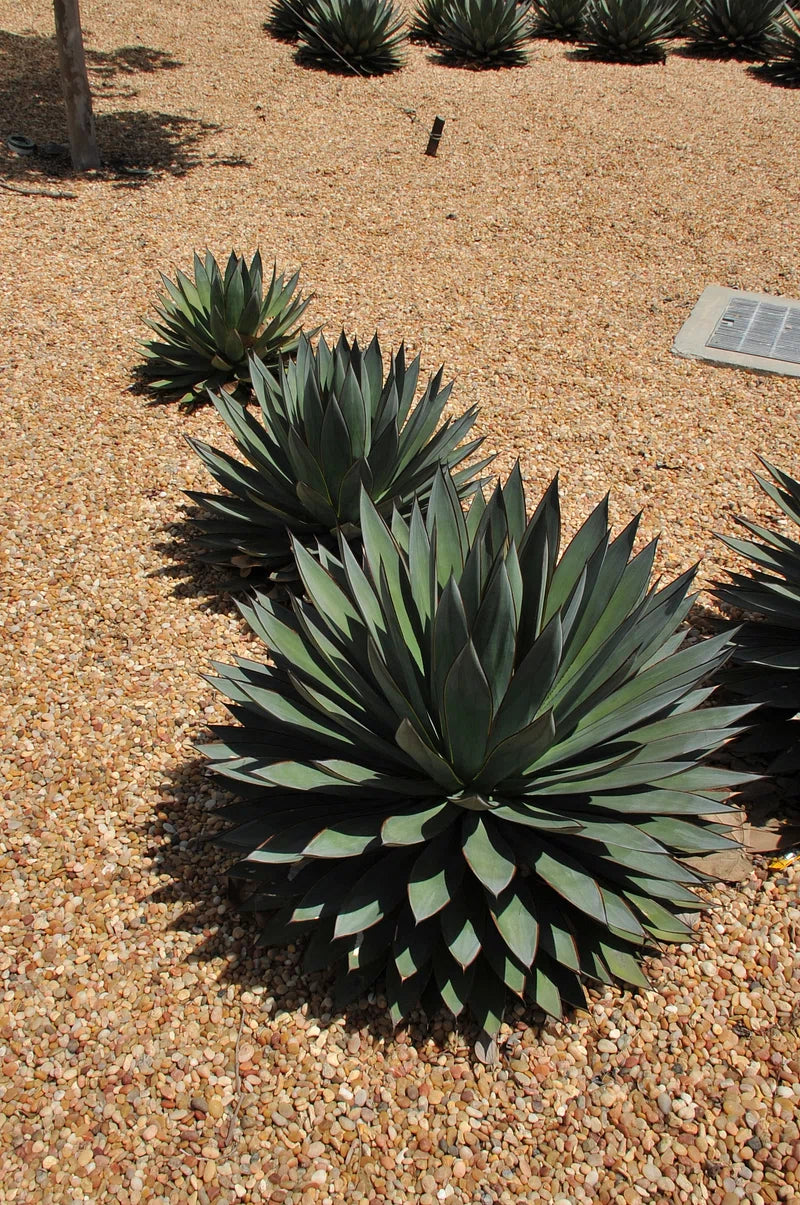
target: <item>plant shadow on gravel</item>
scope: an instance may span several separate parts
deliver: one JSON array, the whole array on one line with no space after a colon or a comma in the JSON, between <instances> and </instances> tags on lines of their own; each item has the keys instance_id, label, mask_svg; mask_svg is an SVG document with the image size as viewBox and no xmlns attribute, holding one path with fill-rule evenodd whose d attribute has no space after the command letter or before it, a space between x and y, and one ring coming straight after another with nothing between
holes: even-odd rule
<instances>
[{"instance_id":1,"label":"plant shadow on gravel","mask_svg":"<svg viewBox=\"0 0 800 1205\"><path fill-rule=\"evenodd\" d=\"M194 521L208 515L201 508L185 503L179 508L179 518L161 528L165 538L154 544L154 550L170 562L148 575L155 578L166 578L174 581L173 597L201 599L201 610L229 614L238 614L235 599L243 596L253 585L263 589L268 588L268 583L243 576L237 579L234 567L228 569L207 563L193 553L193 546L197 544L198 534Z\"/></svg>"},{"instance_id":2,"label":"plant shadow on gravel","mask_svg":"<svg viewBox=\"0 0 800 1205\"><path fill-rule=\"evenodd\" d=\"M397 1036L421 1050L427 1044L433 1060L445 1049L469 1058L480 1030L468 1017L455 1018L444 1009L429 1017L417 1010L396 1030L381 1000L380 980L354 1003L341 1008L334 1002L334 976L331 971L307 972L302 967L305 939L299 939L297 946L260 948L257 943L258 927L254 913L240 910L237 883L226 875L236 855L215 845L213 838L229 826L206 805L220 808L236 797L216 776L208 776L204 759L195 758L166 775L161 784L159 814L149 832L155 839L149 852L155 863L154 870L171 880L151 896L152 902L183 905L183 911L169 926L174 931L204 935L188 961L199 964L218 959L224 963L218 978L220 988L232 985L243 991L261 986L274 1001L274 1011L292 1011L306 1005L309 1020L320 1023L333 1016L342 1016L347 1033L367 1032L376 1040L395 1041ZM536 1031L537 1038L547 1019L533 1005L510 1004L505 1022Z\"/></svg>"},{"instance_id":3,"label":"plant shadow on gravel","mask_svg":"<svg viewBox=\"0 0 800 1205\"><path fill-rule=\"evenodd\" d=\"M747 69L749 75L775 87L792 90L800 88L800 70L793 67L789 69L783 61L777 60L776 61L749 65Z\"/></svg>"},{"instance_id":4,"label":"plant shadow on gravel","mask_svg":"<svg viewBox=\"0 0 800 1205\"><path fill-rule=\"evenodd\" d=\"M145 46L123 47L108 53L85 48L95 111L97 137L103 164L98 173L75 173L70 161L56 40L38 35L18 35L0 29L0 111L3 115L3 137L13 132L28 137L37 145L35 154L15 157L2 146L0 177L23 184L38 180L103 177L107 174L122 187L137 187L162 174L182 176L201 164L200 146L204 139L219 129L216 125L175 114L127 108L103 113L104 100L112 98L129 102L138 95L131 82L136 74L178 69L183 65L165 52ZM218 161L227 165L245 164L245 160Z\"/></svg>"}]
</instances>

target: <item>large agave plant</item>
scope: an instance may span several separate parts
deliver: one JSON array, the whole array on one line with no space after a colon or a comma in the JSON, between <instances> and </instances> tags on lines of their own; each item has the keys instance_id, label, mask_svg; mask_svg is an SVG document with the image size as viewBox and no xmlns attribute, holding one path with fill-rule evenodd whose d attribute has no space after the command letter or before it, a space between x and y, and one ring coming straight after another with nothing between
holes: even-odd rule
<instances>
[{"instance_id":1,"label":"large agave plant","mask_svg":"<svg viewBox=\"0 0 800 1205\"><path fill-rule=\"evenodd\" d=\"M403 18L391 0L308 0L305 23L299 32L301 56L332 71L343 72L353 71L362 75L377 75L395 71L403 65L402 48L407 39Z\"/></svg>"},{"instance_id":2,"label":"large agave plant","mask_svg":"<svg viewBox=\"0 0 800 1205\"><path fill-rule=\"evenodd\" d=\"M427 506L385 521L362 493L363 560L341 538L338 555L294 545L305 594L287 608L258 595L241 608L272 660L216 666L212 682L228 697L233 719L202 750L216 771L251 789L249 799L227 811L236 824L223 841L243 856L235 872L249 882L254 910L280 909L261 935L270 944L310 934L305 966L339 968L340 1000L356 997L380 975L395 1023L421 1002L469 1013L491 1035L500 1025L510 992L557 1016L565 1005L581 1002L583 980L646 985L639 962L650 940L685 941L690 931L678 914L702 907L692 889L700 880L682 860L729 844L721 825L704 817L723 811L724 786L737 778L699 763L735 732L746 707L700 707L712 692L701 683L727 656L725 635L680 649L691 571L660 589L650 584L654 544L632 557L637 520L611 540L605 500L594 510L561 557L558 484L552 483L528 524L520 472L488 500L478 492L465 516L452 481L438 473Z\"/></svg>"},{"instance_id":3,"label":"large agave plant","mask_svg":"<svg viewBox=\"0 0 800 1205\"><path fill-rule=\"evenodd\" d=\"M800 522L800 483L762 458L772 481L756 473L756 480L794 526L787 533L769 529L742 517L738 521L755 539L720 536L726 546L755 564L749 575L730 571L730 583L718 583L713 593L719 600L760 617L746 623L734 633L733 667L725 674L727 684L752 702L773 710L773 716L754 736L755 742L763 751L781 750L772 768L783 772L800 768L800 724L792 722L800 711L800 539Z\"/></svg>"},{"instance_id":4,"label":"large agave plant","mask_svg":"<svg viewBox=\"0 0 800 1205\"><path fill-rule=\"evenodd\" d=\"M145 360L138 370L152 391L164 396L179 395L182 406L192 406L204 400L205 389L218 389L232 382L249 382L249 356L254 353L267 363L275 364L280 356L292 355L297 345L301 318L311 299L294 295L298 280L297 272L288 281L274 269L265 294L261 256L257 250L250 264L232 252L223 275L211 251L206 251L204 261L194 254L194 281L178 270L176 283L161 274L165 291L155 307L159 320L144 319L156 337L142 343Z\"/></svg>"},{"instance_id":5,"label":"large agave plant","mask_svg":"<svg viewBox=\"0 0 800 1205\"><path fill-rule=\"evenodd\" d=\"M800 86L800 16L796 10L785 4L779 16L773 23L765 52L769 60L765 69L770 77L779 82L789 86Z\"/></svg>"},{"instance_id":6,"label":"large agave plant","mask_svg":"<svg viewBox=\"0 0 800 1205\"><path fill-rule=\"evenodd\" d=\"M537 37L568 41L576 39L581 31L586 0L533 0L532 7L534 32Z\"/></svg>"},{"instance_id":7,"label":"large agave plant","mask_svg":"<svg viewBox=\"0 0 800 1205\"><path fill-rule=\"evenodd\" d=\"M769 48L775 18L782 8L783 0L697 0L694 17L687 32L691 41L698 50L746 58L762 59Z\"/></svg>"},{"instance_id":8,"label":"large agave plant","mask_svg":"<svg viewBox=\"0 0 800 1205\"><path fill-rule=\"evenodd\" d=\"M588 0L584 15L584 22L581 40L590 56L615 62L638 63L663 61L666 55L662 41L673 36L676 18L676 4L654 0Z\"/></svg>"},{"instance_id":9,"label":"large agave plant","mask_svg":"<svg viewBox=\"0 0 800 1205\"><path fill-rule=\"evenodd\" d=\"M252 363L252 383L261 408L261 421L222 393L213 400L246 464L195 439L188 440L219 483L229 492L224 495L192 492L190 496L214 516L200 522L208 561L295 576L289 533L306 544L327 539L340 527L350 536L358 533L360 518L360 494L363 487L381 512L390 515L393 505L406 514L414 497L427 497L440 463L454 470L481 445L482 439L462 442L475 421L477 407L438 426L453 385L442 386L441 368L414 403L419 376L419 357L407 365L404 346L392 355L386 372L377 335L363 353L356 340L351 345L343 333L334 349L321 338L315 351L305 337L299 339L296 362L281 366L276 376L257 360ZM489 461L458 470L454 480L459 493L471 493L478 485L476 475Z\"/></svg>"},{"instance_id":10,"label":"large agave plant","mask_svg":"<svg viewBox=\"0 0 800 1205\"><path fill-rule=\"evenodd\" d=\"M485 67L517 66L527 62L529 41L533 35L532 18L527 6L520 7L515 0L447 0L444 6L438 38L443 58L466 63Z\"/></svg>"}]
</instances>

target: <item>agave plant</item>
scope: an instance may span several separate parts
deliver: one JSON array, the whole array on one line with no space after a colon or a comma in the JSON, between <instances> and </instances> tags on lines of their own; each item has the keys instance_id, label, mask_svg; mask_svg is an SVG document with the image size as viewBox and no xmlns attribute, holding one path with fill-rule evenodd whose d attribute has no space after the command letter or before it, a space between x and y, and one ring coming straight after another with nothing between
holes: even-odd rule
<instances>
[{"instance_id":1,"label":"agave plant","mask_svg":"<svg viewBox=\"0 0 800 1205\"><path fill-rule=\"evenodd\" d=\"M586 0L533 0L532 7L534 30L536 37L568 41L576 39L581 31Z\"/></svg>"},{"instance_id":2,"label":"agave plant","mask_svg":"<svg viewBox=\"0 0 800 1205\"><path fill-rule=\"evenodd\" d=\"M265 25L266 30L278 40L296 43L304 26L308 7L308 0L274 0Z\"/></svg>"},{"instance_id":3,"label":"agave plant","mask_svg":"<svg viewBox=\"0 0 800 1205\"><path fill-rule=\"evenodd\" d=\"M734 635L734 664L724 677L730 687L774 713L753 736L756 745L765 751L781 750L771 769L783 771L800 769L800 724L793 722L800 710L800 540L740 517L739 522L755 539L720 537L728 547L755 564L749 575L729 571L730 583L718 583L713 593L721 601L746 612L754 612L761 618L745 623ZM762 458L762 462L773 481L755 473L757 482L795 527L789 530L800 537L800 483Z\"/></svg>"},{"instance_id":4,"label":"agave plant","mask_svg":"<svg viewBox=\"0 0 800 1205\"><path fill-rule=\"evenodd\" d=\"M440 41L443 16L446 0L421 0L414 12L410 27L410 36L412 40L436 46Z\"/></svg>"},{"instance_id":5,"label":"agave plant","mask_svg":"<svg viewBox=\"0 0 800 1205\"><path fill-rule=\"evenodd\" d=\"M556 1016L582 998L583 980L646 985L639 961L650 940L685 941L690 931L678 914L703 907L692 890L701 880L682 860L730 844L722 825L705 817L724 812L723 788L737 777L700 764L705 755L736 733L746 707L701 707L712 691L700 684L727 656L725 634L681 649L692 571L660 589L650 585L654 543L632 556L637 520L611 540L606 500L593 511L561 557L558 486L552 483L528 524L519 469L488 500L478 491L466 515L448 475L438 472L426 507L382 519L364 491L361 498L362 559L340 537L338 553L293 546L305 594L286 608L258 594L241 608L272 659L216 666L212 683L227 696L234 723L214 728L214 740L201 748L214 770L251 789L248 800L227 810L236 825L222 840L243 857L233 872L249 884L253 910L279 909L263 930L263 942L290 942L307 933L306 968L337 966L340 1001L355 998L380 975L395 1023L418 1005L468 1011L489 1035L500 1026L509 992Z\"/></svg>"},{"instance_id":6,"label":"agave plant","mask_svg":"<svg viewBox=\"0 0 800 1205\"><path fill-rule=\"evenodd\" d=\"M773 23L765 52L769 59L765 69L772 79L789 86L800 86L800 18L797 12L786 3L777 18Z\"/></svg>"},{"instance_id":7,"label":"agave plant","mask_svg":"<svg viewBox=\"0 0 800 1205\"><path fill-rule=\"evenodd\" d=\"M332 71L351 71L363 75L385 74L399 69L403 64L402 48L407 39L403 18L390 0L308 0L306 18L299 35L301 56Z\"/></svg>"},{"instance_id":8,"label":"agave plant","mask_svg":"<svg viewBox=\"0 0 800 1205\"><path fill-rule=\"evenodd\" d=\"M156 337L142 343L145 360L138 370L152 391L162 395L182 394L181 406L193 406L204 400L204 389L218 389L232 382L249 383L249 356L254 353L270 365L295 351L300 330L299 322L311 299L294 296L299 274L295 274L287 281L273 265L272 278L264 294L262 261L258 250L249 265L232 251L223 275L211 251L206 251L204 261L194 255L194 281L178 270L176 283L161 273L165 291L155 306L159 320L144 319Z\"/></svg>"},{"instance_id":9,"label":"agave plant","mask_svg":"<svg viewBox=\"0 0 800 1205\"><path fill-rule=\"evenodd\" d=\"M674 6L672 27L669 35L674 38L682 38L686 36L694 18L697 0L676 0Z\"/></svg>"},{"instance_id":10,"label":"agave plant","mask_svg":"<svg viewBox=\"0 0 800 1205\"><path fill-rule=\"evenodd\" d=\"M532 18L528 7L520 7L515 0L445 0L439 35L442 56L446 59L486 67L517 66L528 61L528 44L533 35Z\"/></svg>"},{"instance_id":11,"label":"agave plant","mask_svg":"<svg viewBox=\"0 0 800 1205\"><path fill-rule=\"evenodd\" d=\"M687 32L692 43L698 50L744 58L759 59L764 57L769 48L774 21L781 9L784 0L697 0L695 14Z\"/></svg>"},{"instance_id":12,"label":"agave plant","mask_svg":"<svg viewBox=\"0 0 800 1205\"><path fill-rule=\"evenodd\" d=\"M662 40L673 36L676 17L675 3L662 3L652 0L588 0L584 15L584 23L581 40L590 56L615 62L636 63L663 61L666 56Z\"/></svg>"},{"instance_id":13,"label":"agave plant","mask_svg":"<svg viewBox=\"0 0 800 1205\"><path fill-rule=\"evenodd\" d=\"M407 366L404 346L391 356L386 373L377 334L364 352L342 334L332 350L322 337L315 351L301 335L296 362L281 366L276 376L257 360L252 363L252 380L264 423L222 394L213 399L246 464L195 439L188 439L217 481L229 492L224 495L193 492L189 495L214 517L200 522L208 561L296 577L288 533L307 544L330 537L339 528L355 536L359 529L362 485L380 511L390 515L393 505L406 514L415 496L426 498L440 463L454 470L480 446L482 439L462 442L476 419L477 406L437 427L453 385L442 385L442 368L433 376L414 405L420 370L419 356ZM456 489L465 496L478 487L477 474L490 462L486 460L456 472Z\"/></svg>"}]
</instances>

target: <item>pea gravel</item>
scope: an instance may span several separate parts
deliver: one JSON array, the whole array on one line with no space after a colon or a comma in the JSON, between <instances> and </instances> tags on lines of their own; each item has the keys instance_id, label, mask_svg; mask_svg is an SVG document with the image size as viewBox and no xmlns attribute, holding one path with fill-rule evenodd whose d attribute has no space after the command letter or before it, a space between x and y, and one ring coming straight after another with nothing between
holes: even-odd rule
<instances>
[{"instance_id":1,"label":"pea gravel","mask_svg":"<svg viewBox=\"0 0 800 1205\"><path fill-rule=\"evenodd\" d=\"M533 499L560 467L568 528L610 487L615 523L645 507L643 538L662 530L660 570L673 575L706 554L701 583L718 574L726 554L711 536L742 512L765 519L770 508L748 474L758 452L797 473L798 384L674 359L668 348L705 284L800 296L796 168L800 151L800 94L763 84L741 64L669 57L666 65L639 69L579 62L563 44L537 44L528 69L481 73L444 68L417 46L400 75L370 82L303 69L260 29L266 9L252 0L84 1L83 14L105 170L72 180L58 158L0 159L8 183L75 192L74 201L2 193L0 307L3 436L2 527L0 998L0 1197L10 1203L187 1202L383 1203L714 1203L800 1201L798 870L772 874L760 863L745 883L717 888L696 940L649 962L653 993L593 992L587 1012L559 1025L518 1009L501 1034L501 1062L487 1069L472 1060L472 1035L443 1021L392 1033L377 996L344 1017L333 1011L326 976L301 977L296 950L255 952L252 929L226 897L222 858L196 838L217 826L210 812L226 797L193 756L192 743L222 708L199 675L209 662L252 647L233 609L210 601L204 580L180 570L182 491L205 483L182 434L222 439L214 413L148 407L126 387L159 269L189 266L193 249L262 251L316 294L308 321L422 351L424 369L444 364L457 381L453 406L482 403L481 428L504 473L520 455ZM0 0L1 131L64 142L49 0ZM434 115L447 119L438 159L422 155Z\"/></svg>"}]
</instances>

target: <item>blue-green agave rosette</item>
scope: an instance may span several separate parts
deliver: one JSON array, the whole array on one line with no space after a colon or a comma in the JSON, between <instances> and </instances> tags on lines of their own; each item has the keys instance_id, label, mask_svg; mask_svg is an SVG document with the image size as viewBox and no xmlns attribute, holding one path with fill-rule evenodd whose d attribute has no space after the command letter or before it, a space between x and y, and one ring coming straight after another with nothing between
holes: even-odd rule
<instances>
[{"instance_id":1,"label":"blue-green agave rosette","mask_svg":"<svg viewBox=\"0 0 800 1205\"><path fill-rule=\"evenodd\" d=\"M709 754L737 733L746 707L703 706L713 691L703 682L729 655L727 635L683 647L692 571L661 588L651 583L654 543L633 555L637 519L612 540L605 500L592 512L559 560L560 523L557 481L551 484L528 523L519 469L487 499L478 492L466 514L450 477L439 471L426 506L385 520L362 493L360 557L342 537L336 553L293 545L305 595L286 607L259 595L241 609L269 651L271 664L250 660L215 667L214 685L227 696L234 723L217 727L203 751L213 768L244 788L246 798L227 811L234 824L223 842L242 856L233 873L248 881L254 910L278 909L261 936L269 944L307 935L306 968L337 966L340 1000L355 998L380 976L395 1023L421 1003L469 1013L489 1035L497 1031L510 998L519 997L556 1016L583 999L584 982L646 984L639 962L653 940L683 942L691 932L679 914L703 907L693 890L702 880L683 860L730 844L720 817L728 788L745 777L703 765Z\"/></svg>"}]
</instances>

